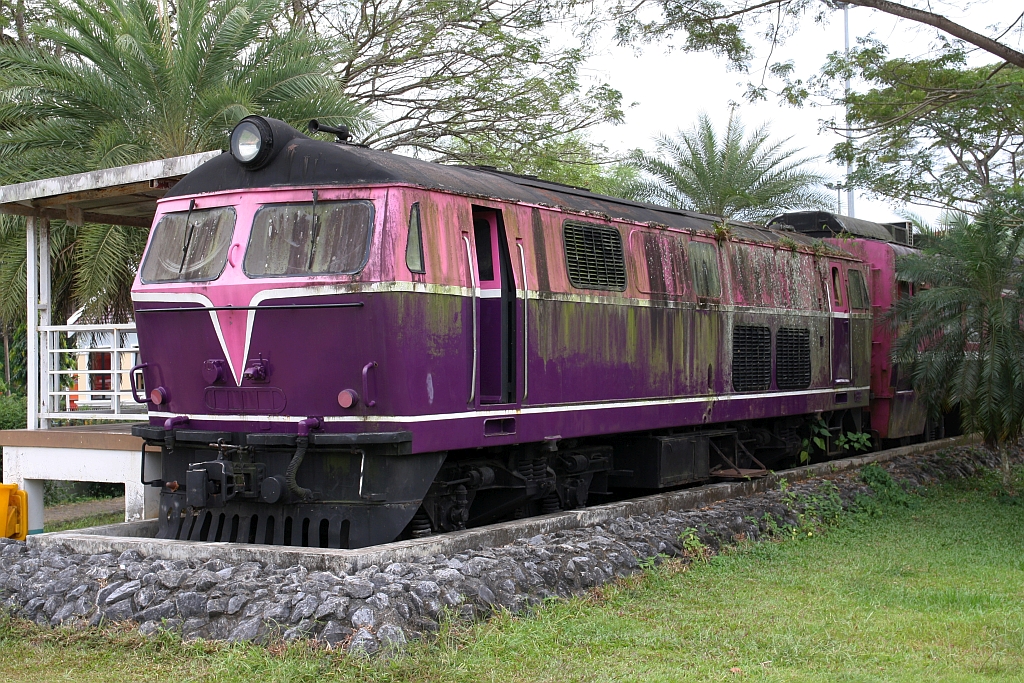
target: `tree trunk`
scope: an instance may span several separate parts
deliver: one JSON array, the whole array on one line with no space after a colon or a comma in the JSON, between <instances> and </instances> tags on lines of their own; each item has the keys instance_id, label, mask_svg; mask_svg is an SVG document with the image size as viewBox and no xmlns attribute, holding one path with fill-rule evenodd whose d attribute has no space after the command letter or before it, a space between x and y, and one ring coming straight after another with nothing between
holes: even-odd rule
<instances>
[{"instance_id":1,"label":"tree trunk","mask_svg":"<svg viewBox=\"0 0 1024 683\"><path fill-rule=\"evenodd\" d=\"M25 5L24 0L18 0L16 6L12 7L14 15L14 21L18 37L18 42L23 46L30 45L28 33L26 28L25 13Z\"/></svg>"}]
</instances>

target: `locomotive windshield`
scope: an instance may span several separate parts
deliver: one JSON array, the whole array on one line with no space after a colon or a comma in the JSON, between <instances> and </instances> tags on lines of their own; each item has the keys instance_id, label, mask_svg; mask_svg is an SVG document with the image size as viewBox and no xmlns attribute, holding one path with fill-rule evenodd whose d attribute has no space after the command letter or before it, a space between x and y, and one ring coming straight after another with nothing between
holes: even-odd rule
<instances>
[{"instance_id":1,"label":"locomotive windshield","mask_svg":"<svg viewBox=\"0 0 1024 683\"><path fill-rule=\"evenodd\" d=\"M303 275L350 274L361 270L368 256L374 212L373 204L368 201L333 201L312 203L267 205L259 209L256 214L244 262L244 270L250 277L261 277Z\"/></svg>"},{"instance_id":2,"label":"locomotive windshield","mask_svg":"<svg viewBox=\"0 0 1024 683\"><path fill-rule=\"evenodd\" d=\"M192 210L165 214L156 226L141 273L142 281L147 283L162 282L208 281L218 278L225 266L235 224L235 211L228 206L204 210Z\"/></svg>"}]
</instances>

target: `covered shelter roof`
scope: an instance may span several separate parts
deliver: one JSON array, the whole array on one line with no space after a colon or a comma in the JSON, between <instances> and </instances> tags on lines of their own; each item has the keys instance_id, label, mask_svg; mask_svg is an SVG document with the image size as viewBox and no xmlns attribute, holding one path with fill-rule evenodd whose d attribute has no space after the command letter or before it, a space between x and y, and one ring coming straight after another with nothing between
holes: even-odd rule
<instances>
[{"instance_id":1,"label":"covered shelter roof","mask_svg":"<svg viewBox=\"0 0 1024 683\"><path fill-rule=\"evenodd\" d=\"M64 220L80 225L83 221L119 225L149 227L155 212L156 202L184 176L204 163L220 155L221 151L211 151L71 175L44 179L0 187L0 213Z\"/></svg>"}]
</instances>

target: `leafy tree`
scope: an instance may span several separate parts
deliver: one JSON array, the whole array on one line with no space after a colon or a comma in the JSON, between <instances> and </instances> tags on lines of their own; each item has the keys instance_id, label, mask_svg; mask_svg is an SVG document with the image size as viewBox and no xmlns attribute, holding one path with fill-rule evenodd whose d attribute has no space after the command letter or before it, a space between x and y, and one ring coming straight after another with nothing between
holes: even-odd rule
<instances>
[{"instance_id":1,"label":"leafy tree","mask_svg":"<svg viewBox=\"0 0 1024 683\"><path fill-rule=\"evenodd\" d=\"M0 47L0 128L7 132L0 140L0 176L5 183L221 148L231 127L247 114L261 113L298 123L317 117L361 129L366 123L365 109L344 94L341 82L331 74L343 48L340 44L298 28L279 30L275 23L284 8L280 0L179 0L174 15L162 14L154 0L50 0L51 21L33 28L33 34L47 49L17 44Z\"/></svg>"},{"instance_id":2,"label":"leafy tree","mask_svg":"<svg viewBox=\"0 0 1024 683\"><path fill-rule=\"evenodd\" d=\"M44 6L53 19L32 29L34 42L0 45L0 183L17 182L221 148L235 122L255 112L299 123L315 117L361 129L368 123L364 107L344 94L341 82L332 74L342 49L338 43L296 27L280 27L277 21L285 7L280 0L178 0L174 15L162 14L153 0L55 0ZM129 227L96 225L74 226L55 221L51 235L56 315L65 317L80 305L87 305L87 318L127 318L131 311L130 288L146 237L145 231ZM0 289L4 292L1 316L10 323L24 317L25 243L20 219L4 218L0 228Z\"/></svg>"},{"instance_id":3,"label":"leafy tree","mask_svg":"<svg viewBox=\"0 0 1024 683\"><path fill-rule=\"evenodd\" d=\"M1024 181L1024 69L996 65L972 68L967 67L964 49L950 45L936 57L912 60L888 58L886 47L871 41L852 53L849 61L834 54L823 71L823 80L842 78L851 71L870 84L868 89L836 98L837 103L845 104L858 141L836 145L832 157L855 166L849 182L888 198L950 206L976 203Z\"/></svg>"},{"instance_id":4,"label":"leafy tree","mask_svg":"<svg viewBox=\"0 0 1024 683\"><path fill-rule=\"evenodd\" d=\"M551 28L567 26L566 2L555 0L314 0L304 5L316 32L344 41L349 47L336 69L351 97L379 114L377 122L360 140L380 150L407 150L440 161L493 165L513 170L507 161L536 155L539 166L554 160L570 166L577 162L585 131L598 123L622 121L621 94L604 83L586 83L579 71L588 54L583 39L567 48L552 46Z\"/></svg>"},{"instance_id":5,"label":"leafy tree","mask_svg":"<svg viewBox=\"0 0 1024 683\"><path fill-rule=\"evenodd\" d=\"M807 14L813 14L817 21L823 21L829 11L842 8L844 4L871 9L893 16L936 28L946 35L981 49L1018 68L1024 68L1024 54L1000 41L1007 31L994 38L978 33L939 14L889 0L825 0L764 0L757 2L742 0L644 0L625 2L620 1L614 6L613 15L617 21L619 39L623 41L671 41L679 34L683 35L682 48L691 51L712 51L724 55L738 67L745 68L753 53L746 33L755 28L772 43L780 43L797 31L797 22ZM1011 27L1022 19L1016 10L1011 10L1007 18L1016 17Z\"/></svg>"},{"instance_id":6,"label":"leafy tree","mask_svg":"<svg viewBox=\"0 0 1024 683\"><path fill-rule=\"evenodd\" d=\"M808 158L798 158L799 149L783 149L788 140L770 141L767 126L762 126L747 137L740 121L734 114L730 116L724 135L718 136L708 115L702 113L695 128L688 132L680 131L675 138L662 135L656 139L656 155L636 151L633 162L648 176L634 184L632 194L636 198L723 217L762 223L786 210L832 207L831 197L816 189L826 180L823 176L805 169Z\"/></svg>"},{"instance_id":7,"label":"leafy tree","mask_svg":"<svg viewBox=\"0 0 1024 683\"><path fill-rule=\"evenodd\" d=\"M936 413L959 407L962 424L967 432L981 433L987 445L1001 453L1005 483L1009 481L1008 449L1017 442L1024 429L1024 271L1024 193L1019 189L988 202L974 218L962 213L948 213L939 229L929 236L929 246L922 253L901 258L897 264L898 278L925 285L912 297L899 300L893 308L891 321L899 333L892 352L893 360L912 373L914 387Z\"/></svg>"}]
</instances>

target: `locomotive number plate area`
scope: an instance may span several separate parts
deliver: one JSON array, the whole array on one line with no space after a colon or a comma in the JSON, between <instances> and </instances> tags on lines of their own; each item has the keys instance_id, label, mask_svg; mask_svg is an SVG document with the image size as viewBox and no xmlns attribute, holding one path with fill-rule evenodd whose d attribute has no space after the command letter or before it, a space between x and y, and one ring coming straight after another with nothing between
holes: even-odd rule
<instances>
[{"instance_id":1,"label":"locomotive number plate area","mask_svg":"<svg viewBox=\"0 0 1024 683\"><path fill-rule=\"evenodd\" d=\"M204 396L207 408L214 412L240 414L276 414L282 412L286 406L286 400L284 392L280 389L275 387L223 387L211 386L206 388Z\"/></svg>"}]
</instances>

